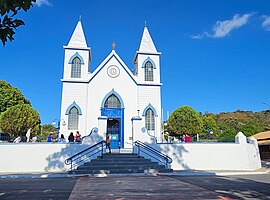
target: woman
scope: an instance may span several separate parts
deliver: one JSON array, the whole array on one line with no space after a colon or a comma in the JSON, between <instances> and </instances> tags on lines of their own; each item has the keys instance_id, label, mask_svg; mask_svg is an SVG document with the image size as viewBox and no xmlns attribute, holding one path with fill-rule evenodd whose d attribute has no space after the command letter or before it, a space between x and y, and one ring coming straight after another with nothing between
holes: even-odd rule
<instances>
[{"instance_id":1,"label":"woman","mask_svg":"<svg viewBox=\"0 0 270 200\"><path fill-rule=\"evenodd\" d=\"M63 134L62 133L59 139L58 137L58 142L61 143L66 143L66 140Z\"/></svg>"},{"instance_id":2,"label":"woman","mask_svg":"<svg viewBox=\"0 0 270 200\"><path fill-rule=\"evenodd\" d=\"M81 136L79 132L80 131L76 131L75 140L76 143L80 143L81 141Z\"/></svg>"},{"instance_id":3,"label":"woman","mask_svg":"<svg viewBox=\"0 0 270 200\"><path fill-rule=\"evenodd\" d=\"M74 137L73 132L71 132L68 138L69 143L74 143Z\"/></svg>"}]
</instances>

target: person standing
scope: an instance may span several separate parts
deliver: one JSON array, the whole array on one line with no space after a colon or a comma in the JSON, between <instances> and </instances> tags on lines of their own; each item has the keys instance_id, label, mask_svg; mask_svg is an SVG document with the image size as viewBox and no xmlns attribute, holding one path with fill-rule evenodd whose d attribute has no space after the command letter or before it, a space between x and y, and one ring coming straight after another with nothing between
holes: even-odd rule
<instances>
[{"instance_id":1,"label":"person standing","mask_svg":"<svg viewBox=\"0 0 270 200\"><path fill-rule=\"evenodd\" d=\"M185 141L186 143L191 142L192 142L191 137L187 134L185 134Z\"/></svg>"},{"instance_id":2,"label":"person standing","mask_svg":"<svg viewBox=\"0 0 270 200\"><path fill-rule=\"evenodd\" d=\"M61 143L66 143L66 140L63 134L62 133L59 139L58 137L58 142Z\"/></svg>"},{"instance_id":3,"label":"person standing","mask_svg":"<svg viewBox=\"0 0 270 200\"><path fill-rule=\"evenodd\" d=\"M71 132L68 138L69 143L74 143L74 137L73 132Z\"/></svg>"},{"instance_id":4,"label":"person standing","mask_svg":"<svg viewBox=\"0 0 270 200\"><path fill-rule=\"evenodd\" d=\"M79 132L80 131L76 131L75 140L76 143L81 143L81 136Z\"/></svg>"},{"instance_id":5,"label":"person standing","mask_svg":"<svg viewBox=\"0 0 270 200\"><path fill-rule=\"evenodd\" d=\"M109 150L109 153L111 153L110 142L110 136L111 135L107 134L106 139L106 148L110 149Z\"/></svg>"},{"instance_id":6,"label":"person standing","mask_svg":"<svg viewBox=\"0 0 270 200\"><path fill-rule=\"evenodd\" d=\"M53 137L51 132L47 138L47 142L53 142Z\"/></svg>"},{"instance_id":7,"label":"person standing","mask_svg":"<svg viewBox=\"0 0 270 200\"><path fill-rule=\"evenodd\" d=\"M30 140L30 136L31 128L29 128L26 134L27 141L25 142L29 142Z\"/></svg>"}]
</instances>

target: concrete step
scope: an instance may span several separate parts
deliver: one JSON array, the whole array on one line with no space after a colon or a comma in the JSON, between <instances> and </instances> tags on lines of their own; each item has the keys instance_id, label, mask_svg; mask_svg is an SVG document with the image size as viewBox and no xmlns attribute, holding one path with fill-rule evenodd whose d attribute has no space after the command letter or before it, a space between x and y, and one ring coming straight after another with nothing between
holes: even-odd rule
<instances>
[{"instance_id":1,"label":"concrete step","mask_svg":"<svg viewBox=\"0 0 270 200\"><path fill-rule=\"evenodd\" d=\"M102 170L117 169L144 169L148 168L161 169L165 169L165 166L164 165L160 165L151 164L147 165L120 165L122 166L118 165L108 165L96 166L90 165L84 166L86 165L80 166L76 169L81 170L87 170L87 169L91 170L98 169Z\"/></svg>"},{"instance_id":2,"label":"concrete step","mask_svg":"<svg viewBox=\"0 0 270 200\"><path fill-rule=\"evenodd\" d=\"M129 162L151 162L151 160L150 159L146 159L130 158L125 158L127 159L123 158L104 158L102 159L96 159L91 161L96 162L109 162L114 163Z\"/></svg>"},{"instance_id":3,"label":"concrete step","mask_svg":"<svg viewBox=\"0 0 270 200\"><path fill-rule=\"evenodd\" d=\"M130 154L127 153L123 154L124 153L118 154L113 153L109 154L105 154L104 153L103 158L138 158L138 155L136 154L132 154L134 153ZM101 156L98 156L98 158L101 158Z\"/></svg>"},{"instance_id":4,"label":"concrete step","mask_svg":"<svg viewBox=\"0 0 270 200\"><path fill-rule=\"evenodd\" d=\"M132 161L118 161L116 162L112 160L108 161L109 160L102 160L96 161L98 160L93 160L90 162L88 162L84 164L85 166L92 165L96 166L105 165L130 165L134 164L139 165L156 164L157 165L158 163L157 162L153 162L146 160Z\"/></svg>"},{"instance_id":5,"label":"concrete step","mask_svg":"<svg viewBox=\"0 0 270 200\"><path fill-rule=\"evenodd\" d=\"M69 173L76 174L98 174L102 173L107 174L114 173L146 173L151 171L152 172L159 172L168 173L174 171L170 169L166 169L164 165L160 165L156 162L152 162L150 159L146 159L142 157L138 158L138 155L133 153L113 153L111 154L105 154L101 159L100 155L99 157L88 162L80 166L76 169L69 172Z\"/></svg>"},{"instance_id":6,"label":"concrete step","mask_svg":"<svg viewBox=\"0 0 270 200\"><path fill-rule=\"evenodd\" d=\"M174 171L171 169L159 169L157 170L153 168L148 168L146 169L119 169L101 170L77 170L69 171L69 174L118 174L135 173L167 173L171 173Z\"/></svg>"}]
</instances>

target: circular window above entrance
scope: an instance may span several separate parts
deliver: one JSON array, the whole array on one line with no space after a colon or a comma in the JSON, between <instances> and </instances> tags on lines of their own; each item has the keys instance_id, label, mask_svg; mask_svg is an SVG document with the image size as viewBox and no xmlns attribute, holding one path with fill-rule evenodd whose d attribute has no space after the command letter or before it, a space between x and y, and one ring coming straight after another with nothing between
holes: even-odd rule
<instances>
[{"instance_id":1,"label":"circular window above entrance","mask_svg":"<svg viewBox=\"0 0 270 200\"><path fill-rule=\"evenodd\" d=\"M115 78L118 76L119 76L120 72L119 68L117 66L113 65L112 65L108 67L107 72L107 73L110 77Z\"/></svg>"}]
</instances>

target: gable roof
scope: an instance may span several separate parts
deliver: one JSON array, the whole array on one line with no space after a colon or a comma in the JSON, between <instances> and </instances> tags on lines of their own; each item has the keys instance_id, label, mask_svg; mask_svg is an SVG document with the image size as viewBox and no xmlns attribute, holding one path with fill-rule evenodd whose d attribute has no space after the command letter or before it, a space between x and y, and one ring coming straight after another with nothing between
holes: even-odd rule
<instances>
[{"instance_id":1,"label":"gable roof","mask_svg":"<svg viewBox=\"0 0 270 200\"><path fill-rule=\"evenodd\" d=\"M257 141L259 145L270 145L270 131L264 131L266 132L261 132L251 136L249 137L254 137Z\"/></svg>"},{"instance_id":2,"label":"gable roof","mask_svg":"<svg viewBox=\"0 0 270 200\"><path fill-rule=\"evenodd\" d=\"M115 51L116 50L112 50L111 52L104 60L94 71L91 75L93 75L90 78L89 83L99 72L100 71L101 71L104 66L114 57L120 64L127 73L132 80L133 80L135 84L138 84L134 76L131 72L130 70L123 61L118 55Z\"/></svg>"}]
</instances>

